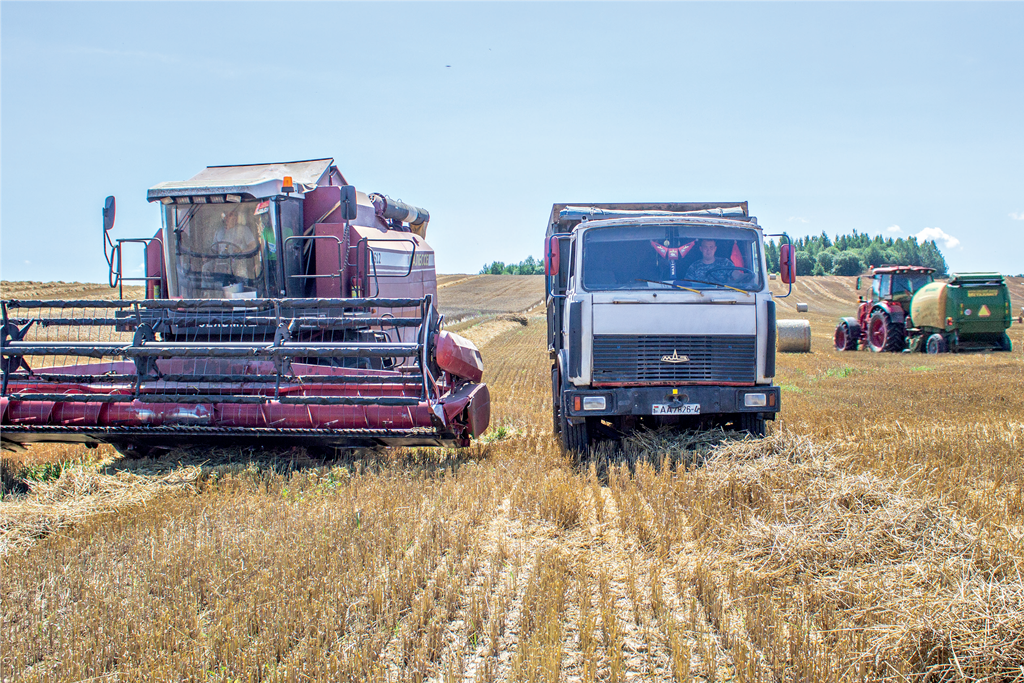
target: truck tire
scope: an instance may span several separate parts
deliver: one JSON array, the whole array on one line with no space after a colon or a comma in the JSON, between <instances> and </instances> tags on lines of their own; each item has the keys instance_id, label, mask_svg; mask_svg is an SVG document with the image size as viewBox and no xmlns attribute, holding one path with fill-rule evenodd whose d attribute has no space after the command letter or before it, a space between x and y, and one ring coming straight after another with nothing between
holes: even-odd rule
<instances>
[{"instance_id":1,"label":"truck tire","mask_svg":"<svg viewBox=\"0 0 1024 683\"><path fill-rule=\"evenodd\" d=\"M586 420L578 424L573 424L564 419L560 419L560 425L561 441L564 450L572 454L575 460L580 461L584 460L587 456L589 452L589 435Z\"/></svg>"},{"instance_id":2,"label":"truck tire","mask_svg":"<svg viewBox=\"0 0 1024 683\"><path fill-rule=\"evenodd\" d=\"M1012 342L1008 334L1009 333L1004 332L1001 338L999 347L1001 351L1011 352L1013 347Z\"/></svg>"},{"instance_id":3,"label":"truck tire","mask_svg":"<svg viewBox=\"0 0 1024 683\"><path fill-rule=\"evenodd\" d=\"M946 353L948 349L947 343L945 338L941 333L936 333L927 338L926 348L927 354L933 354Z\"/></svg>"},{"instance_id":4,"label":"truck tire","mask_svg":"<svg viewBox=\"0 0 1024 683\"><path fill-rule=\"evenodd\" d=\"M561 431L561 412L560 407L561 405L559 373L557 364L552 366L551 372L552 382L552 404L553 426L553 434L558 435Z\"/></svg>"},{"instance_id":5,"label":"truck tire","mask_svg":"<svg viewBox=\"0 0 1024 683\"><path fill-rule=\"evenodd\" d=\"M840 351L849 351L857 349L858 337L846 322L842 322L837 327L834 334L834 341L836 349Z\"/></svg>"},{"instance_id":6,"label":"truck tire","mask_svg":"<svg viewBox=\"0 0 1024 683\"><path fill-rule=\"evenodd\" d=\"M739 430L747 433L756 438L764 437L766 433L766 421L760 413L741 413L739 417L738 424Z\"/></svg>"},{"instance_id":7,"label":"truck tire","mask_svg":"<svg viewBox=\"0 0 1024 683\"><path fill-rule=\"evenodd\" d=\"M888 313L880 309L874 312L869 321L867 339L872 352L898 352L903 350L905 346L904 328L900 325L892 322Z\"/></svg>"}]
</instances>

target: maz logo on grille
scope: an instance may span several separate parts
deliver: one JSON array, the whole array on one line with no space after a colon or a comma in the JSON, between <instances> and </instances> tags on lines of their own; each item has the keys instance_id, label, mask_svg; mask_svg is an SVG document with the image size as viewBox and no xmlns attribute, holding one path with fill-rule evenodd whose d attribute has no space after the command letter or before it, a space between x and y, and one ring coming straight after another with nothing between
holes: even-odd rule
<instances>
[{"instance_id":1,"label":"maz logo on grille","mask_svg":"<svg viewBox=\"0 0 1024 683\"><path fill-rule=\"evenodd\" d=\"M689 358L685 355L678 355L677 351L675 348L672 355L665 355L661 357L661 362L672 363L674 364L688 362Z\"/></svg>"}]
</instances>

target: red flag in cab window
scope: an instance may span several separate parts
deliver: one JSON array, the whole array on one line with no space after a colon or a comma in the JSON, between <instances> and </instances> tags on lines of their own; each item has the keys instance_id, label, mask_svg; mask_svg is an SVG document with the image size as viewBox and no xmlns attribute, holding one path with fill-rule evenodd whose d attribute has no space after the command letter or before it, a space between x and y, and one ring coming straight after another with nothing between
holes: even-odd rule
<instances>
[{"instance_id":1,"label":"red flag in cab window","mask_svg":"<svg viewBox=\"0 0 1024 683\"><path fill-rule=\"evenodd\" d=\"M742 254L738 245L738 241L734 241L734 245L732 249L730 260L737 268L745 268L744 260Z\"/></svg>"}]
</instances>

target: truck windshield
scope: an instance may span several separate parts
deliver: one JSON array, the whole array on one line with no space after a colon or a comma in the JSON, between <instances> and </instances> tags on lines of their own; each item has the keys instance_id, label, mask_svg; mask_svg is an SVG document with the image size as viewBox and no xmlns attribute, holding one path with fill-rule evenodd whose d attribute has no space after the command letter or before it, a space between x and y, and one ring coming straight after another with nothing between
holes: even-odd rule
<instances>
[{"instance_id":1,"label":"truck windshield","mask_svg":"<svg viewBox=\"0 0 1024 683\"><path fill-rule=\"evenodd\" d=\"M275 270L272 261L277 253L268 200L219 204L169 205L165 207L165 224L172 247L170 253L177 280L177 295L186 298L247 298L264 297L274 290Z\"/></svg>"},{"instance_id":2,"label":"truck windshield","mask_svg":"<svg viewBox=\"0 0 1024 683\"><path fill-rule=\"evenodd\" d=\"M753 230L682 224L599 228L590 228L583 239L583 285L586 290L667 289L682 287L697 289L734 288L749 291L759 291L763 285L762 264L757 233Z\"/></svg>"}]
</instances>

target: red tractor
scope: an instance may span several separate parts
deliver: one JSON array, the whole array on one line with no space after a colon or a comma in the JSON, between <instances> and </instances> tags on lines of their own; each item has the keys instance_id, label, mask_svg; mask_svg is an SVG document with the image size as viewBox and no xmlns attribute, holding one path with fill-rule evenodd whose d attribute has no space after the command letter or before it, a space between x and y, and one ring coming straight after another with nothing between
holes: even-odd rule
<instances>
[{"instance_id":1,"label":"red tractor","mask_svg":"<svg viewBox=\"0 0 1024 683\"><path fill-rule=\"evenodd\" d=\"M425 240L428 212L381 195L357 192L328 158L286 163L209 167L189 180L163 183L148 190L148 199L159 207L164 223L154 237L111 240L115 201L110 196L103 211L105 248L112 288L132 279L146 285L146 300L0 301L0 357L3 371L0 404L1 446L13 449L38 441L105 443L140 454L186 444L302 445L316 450L375 445L467 445L489 425L489 400L480 353L469 341L440 328L433 251ZM122 272L122 251L132 245L143 252L138 277Z\"/></svg>"},{"instance_id":2,"label":"red tractor","mask_svg":"<svg viewBox=\"0 0 1024 683\"><path fill-rule=\"evenodd\" d=\"M866 346L875 352L902 352L907 346L905 322L910 310L910 303L915 292L932 282L934 269L920 266L886 266L873 269L871 295L866 301L861 295L857 318L843 317L835 330L834 339L835 347L841 351L855 350ZM857 289L861 289L861 278L857 277Z\"/></svg>"}]
</instances>

